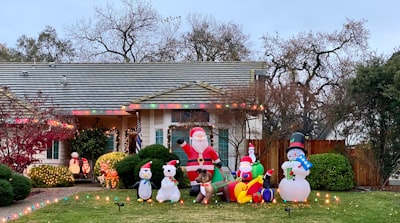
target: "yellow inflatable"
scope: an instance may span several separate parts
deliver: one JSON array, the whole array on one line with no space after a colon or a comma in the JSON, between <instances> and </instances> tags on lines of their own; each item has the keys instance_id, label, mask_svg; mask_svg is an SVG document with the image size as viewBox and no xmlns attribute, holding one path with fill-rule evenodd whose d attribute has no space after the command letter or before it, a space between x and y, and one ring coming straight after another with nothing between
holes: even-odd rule
<instances>
[{"instance_id":1,"label":"yellow inflatable","mask_svg":"<svg viewBox=\"0 0 400 223\"><path fill-rule=\"evenodd\" d=\"M234 192L237 199L237 202L241 204L246 203L251 201L252 199L253 194L258 192L261 187L262 189L263 181L263 177L264 176L260 175L259 176L255 178L246 184L239 182L235 187Z\"/></svg>"}]
</instances>

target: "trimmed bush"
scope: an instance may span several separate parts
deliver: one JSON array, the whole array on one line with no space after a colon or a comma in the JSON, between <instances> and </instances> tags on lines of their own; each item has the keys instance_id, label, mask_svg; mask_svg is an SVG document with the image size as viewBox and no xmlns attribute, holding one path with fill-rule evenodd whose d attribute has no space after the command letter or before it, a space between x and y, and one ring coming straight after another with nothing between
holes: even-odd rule
<instances>
[{"instance_id":1,"label":"trimmed bush","mask_svg":"<svg viewBox=\"0 0 400 223\"><path fill-rule=\"evenodd\" d=\"M8 206L12 204L13 204L14 200L13 195L13 190L12 186L10 182L4 179L0 179L0 207Z\"/></svg>"},{"instance_id":2,"label":"trimmed bush","mask_svg":"<svg viewBox=\"0 0 400 223\"><path fill-rule=\"evenodd\" d=\"M170 153L168 149L164 146L159 144L155 144L147 146L146 147L139 151L137 155L139 156L141 160L146 159L159 159L165 162L165 163L171 160L177 160L179 159L177 155L173 153Z\"/></svg>"},{"instance_id":3,"label":"trimmed bush","mask_svg":"<svg viewBox=\"0 0 400 223\"><path fill-rule=\"evenodd\" d=\"M310 185L313 190L343 191L349 190L353 188L354 184L354 176L351 164L349 160L344 156L340 154L332 153L327 153L323 154L316 154L308 156L311 162L314 166L310 169L310 173L307 179Z\"/></svg>"},{"instance_id":4,"label":"trimmed bush","mask_svg":"<svg viewBox=\"0 0 400 223\"><path fill-rule=\"evenodd\" d=\"M10 182L12 186L13 190L13 194L14 198L15 201L22 200L28 197L31 191L32 187L32 183L31 179L28 178L23 175L19 174L14 174L12 175L12 179Z\"/></svg>"},{"instance_id":5,"label":"trimmed bush","mask_svg":"<svg viewBox=\"0 0 400 223\"><path fill-rule=\"evenodd\" d=\"M116 164L115 166L116 170L118 173L120 181L120 187L123 188L129 188L137 181L139 177L134 175L135 171L135 167L139 164L140 160L139 156L133 155L129 155L123 159Z\"/></svg>"},{"instance_id":6,"label":"trimmed bush","mask_svg":"<svg viewBox=\"0 0 400 223\"><path fill-rule=\"evenodd\" d=\"M74 182L73 174L71 172L67 167L63 166L42 165L37 167L32 168L29 175L32 181L33 188L34 187L66 187L73 186Z\"/></svg>"},{"instance_id":7,"label":"trimmed bush","mask_svg":"<svg viewBox=\"0 0 400 223\"><path fill-rule=\"evenodd\" d=\"M6 165L4 164L0 164L0 179L10 180L9 179L11 178L12 172L10 168Z\"/></svg>"},{"instance_id":8,"label":"trimmed bush","mask_svg":"<svg viewBox=\"0 0 400 223\"><path fill-rule=\"evenodd\" d=\"M100 156L96 161L94 169L95 175L98 176L100 175L101 169L100 165L101 163L109 161L109 169L115 169L115 166L116 164L127 156L127 154L123 152L109 152L111 153L107 153Z\"/></svg>"}]
</instances>

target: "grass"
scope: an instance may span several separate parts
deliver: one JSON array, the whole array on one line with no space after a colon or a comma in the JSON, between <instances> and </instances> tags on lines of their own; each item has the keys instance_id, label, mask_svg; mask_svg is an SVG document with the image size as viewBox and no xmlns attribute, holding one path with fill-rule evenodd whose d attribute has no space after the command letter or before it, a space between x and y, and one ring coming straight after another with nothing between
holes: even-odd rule
<instances>
[{"instance_id":1,"label":"grass","mask_svg":"<svg viewBox=\"0 0 400 223\"><path fill-rule=\"evenodd\" d=\"M185 222L206 222L210 223L225 222L308 222L340 222L363 223L374 222L387 223L400 222L400 193L380 191L365 192L324 192L312 191L307 202L285 202L280 199L279 194L275 193L277 203L253 203L239 204L235 202L228 203L221 202L217 196L213 202L207 205L196 204L192 202L194 198L189 196L188 190L181 190L183 203L159 202L148 203L136 201L136 190L129 190L121 189L79 193L59 201L48 204L36 209L30 213L22 216L11 222L20 223L26 222L33 223L54 223L83 222L87 223L108 222ZM120 207L114 203L125 203ZM152 194L155 198L156 191Z\"/></svg>"}]
</instances>

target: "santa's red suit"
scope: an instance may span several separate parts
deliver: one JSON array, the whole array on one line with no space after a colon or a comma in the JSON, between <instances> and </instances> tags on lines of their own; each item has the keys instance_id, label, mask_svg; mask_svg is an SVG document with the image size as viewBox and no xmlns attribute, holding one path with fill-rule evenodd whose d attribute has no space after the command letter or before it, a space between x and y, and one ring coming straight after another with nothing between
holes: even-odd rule
<instances>
[{"instance_id":1,"label":"santa's red suit","mask_svg":"<svg viewBox=\"0 0 400 223\"><path fill-rule=\"evenodd\" d=\"M177 142L187 155L188 159L186 168L188 176L191 186L200 184L196 182L195 179L199 174L195 171L199 168L208 170L212 175L214 171L214 163L219 163L220 159L218 154L212 147L208 145L208 140L205 132L203 128L197 127L193 127L190 132L190 137L192 141L192 145L190 145L184 141Z\"/></svg>"},{"instance_id":2,"label":"santa's red suit","mask_svg":"<svg viewBox=\"0 0 400 223\"><path fill-rule=\"evenodd\" d=\"M237 172L237 177L240 178L241 178L242 182L246 183L250 182L253 178L252 173L252 160L250 156L243 156L240 162L239 169Z\"/></svg>"}]
</instances>

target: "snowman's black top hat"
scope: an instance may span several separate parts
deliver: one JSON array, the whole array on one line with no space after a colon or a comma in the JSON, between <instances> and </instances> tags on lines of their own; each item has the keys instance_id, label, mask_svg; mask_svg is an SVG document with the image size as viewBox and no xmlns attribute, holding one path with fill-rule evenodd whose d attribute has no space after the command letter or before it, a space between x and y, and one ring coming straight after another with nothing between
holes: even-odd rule
<instances>
[{"instance_id":1,"label":"snowman's black top hat","mask_svg":"<svg viewBox=\"0 0 400 223\"><path fill-rule=\"evenodd\" d=\"M290 142L289 146L286 150L286 153L290 150L295 148L303 150L303 152L307 154L307 151L305 149L305 135L303 133L299 132L296 132L292 134L290 138Z\"/></svg>"}]
</instances>

